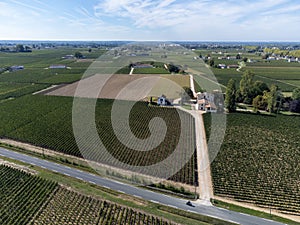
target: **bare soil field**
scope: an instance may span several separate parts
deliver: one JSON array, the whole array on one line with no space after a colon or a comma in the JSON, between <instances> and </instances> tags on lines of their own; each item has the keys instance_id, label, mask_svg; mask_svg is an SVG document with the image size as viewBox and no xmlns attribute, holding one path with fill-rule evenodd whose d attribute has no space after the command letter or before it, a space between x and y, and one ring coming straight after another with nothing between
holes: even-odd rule
<instances>
[{"instance_id":1,"label":"bare soil field","mask_svg":"<svg viewBox=\"0 0 300 225\"><path fill-rule=\"evenodd\" d=\"M178 75L178 82L176 82L177 78L168 79L170 77L157 74L148 74L126 75L122 74L108 75L98 74L77 82L68 85L64 85L59 88L53 89L55 90L50 90L45 93L46 95L63 96L71 96L91 98L120 99L118 100L131 100L135 101L138 100L143 99L148 96L157 96L163 94L168 95L166 96L174 98L174 95L178 95L180 91L180 86L176 87L176 83L181 84L184 79ZM170 83L167 86L166 83ZM164 88L160 87L163 86Z\"/></svg>"}]
</instances>

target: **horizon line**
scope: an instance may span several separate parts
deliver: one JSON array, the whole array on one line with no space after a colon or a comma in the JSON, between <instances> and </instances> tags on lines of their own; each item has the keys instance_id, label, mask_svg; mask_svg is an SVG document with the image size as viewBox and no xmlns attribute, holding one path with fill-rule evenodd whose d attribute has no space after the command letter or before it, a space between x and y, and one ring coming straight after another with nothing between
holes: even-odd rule
<instances>
[{"instance_id":1,"label":"horizon line","mask_svg":"<svg viewBox=\"0 0 300 225\"><path fill-rule=\"evenodd\" d=\"M215 42L232 43L236 42L243 43L247 43L251 42L256 43L262 42L267 43L300 43L300 40L137 40L117 39L102 39L104 40L88 39L2 39L0 42L18 41L19 42L23 41L42 42L42 41L49 42L53 41L54 42Z\"/></svg>"}]
</instances>

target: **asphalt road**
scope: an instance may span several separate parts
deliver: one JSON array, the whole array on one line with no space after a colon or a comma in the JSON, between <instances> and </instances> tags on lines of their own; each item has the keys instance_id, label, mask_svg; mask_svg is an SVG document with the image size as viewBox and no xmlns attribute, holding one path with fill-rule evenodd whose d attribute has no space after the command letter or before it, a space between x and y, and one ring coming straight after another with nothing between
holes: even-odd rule
<instances>
[{"instance_id":1,"label":"asphalt road","mask_svg":"<svg viewBox=\"0 0 300 225\"><path fill-rule=\"evenodd\" d=\"M153 202L188 211L217 218L224 220L241 224L250 225L265 225L282 224L277 222L276 222L252 216L223 209L208 205L203 204L199 201L193 203L195 207L193 207L186 205L186 200L177 198L154 192L126 184L116 181L104 178L98 176L90 173L81 171L73 168L62 165L37 158L26 155L2 148L0 148L0 155L2 156L20 161L47 169L51 171L59 173L79 179L83 181L98 185L103 187L108 188L137 197Z\"/></svg>"}]
</instances>

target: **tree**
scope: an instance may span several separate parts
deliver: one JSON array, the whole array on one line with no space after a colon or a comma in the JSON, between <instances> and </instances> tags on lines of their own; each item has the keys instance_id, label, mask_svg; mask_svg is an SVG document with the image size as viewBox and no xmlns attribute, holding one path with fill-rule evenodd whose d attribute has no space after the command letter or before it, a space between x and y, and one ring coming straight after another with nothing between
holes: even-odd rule
<instances>
[{"instance_id":1,"label":"tree","mask_svg":"<svg viewBox=\"0 0 300 225\"><path fill-rule=\"evenodd\" d=\"M275 112L275 108L277 107L277 112L278 112L281 106L282 95L280 90L279 90L278 86L277 86L273 84L271 87L269 92L265 92L265 97L267 100L267 111L271 112L269 113Z\"/></svg>"},{"instance_id":2,"label":"tree","mask_svg":"<svg viewBox=\"0 0 300 225\"><path fill-rule=\"evenodd\" d=\"M16 44L16 51L19 52L24 52L25 50L23 45L22 44L18 44L17 46Z\"/></svg>"},{"instance_id":3,"label":"tree","mask_svg":"<svg viewBox=\"0 0 300 225\"><path fill-rule=\"evenodd\" d=\"M242 78L240 82L240 86L239 90L241 97L241 98L244 103L251 104L253 99L256 96L252 96L253 80L254 75L250 70L249 72L248 70L243 73Z\"/></svg>"},{"instance_id":4,"label":"tree","mask_svg":"<svg viewBox=\"0 0 300 225\"><path fill-rule=\"evenodd\" d=\"M235 81L234 79L230 79L227 85L225 99L225 107L229 113L232 112L236 111L236 86Z\"/></svg>"},{"instance_id":5,"label":"tree","mask_svg":"<svg viewBox=\"0 0 300 225\"><path fill-rule=\"evenodd\" d=\"M300 100L300 88L297 88L293 90L292 97L293 100Z\"/></svg>"},{"instance_id":6,"label":"tree","mask_svg":"<svg viewBox=\"0 0 300 225\"><path fill-rule=\"evenodd\" d=\"M194 98L194 95L192 91L189 87L183 87L184 90L187 95L192 99Z\"/></svg>"},{"instance_id":7,"label":"tree","mask_svg":"<svg viewBox=\"0 0 300 225\"><path fill-rule=\"evenodd\" d=\"M252 97L255 97L259 95L263 95L264 91L270 91L270 90L267 84L263 82L258 80L259 81L255 81L253 85L253 87L252 87L250 92Z\"/></svg>"},{"instance_id":8,"label":"tree","mask_svg":"<svg viewBox=\"0 0 300 225\"><path fill-rule=\"evenodd\" d=\"M175 64L169 64L168 66L170 74L171 73L179 73L180 69L179 67L174 65Z\"/></svg>"},{"instance_id":9,"label":"tree","mask_svg":"<svg viewBox=\"0 0 300 225\"><path fill-rule=\"evenodd\" d=\"M23 51L28 52L32 52L31 48L29 46L25 46L25 50Z\"/></svg>"},{"instance_id":10,"label":"tree","mask_svg":"<svg viewBox=\"0 0 300 225\"><path fill-rule=\"evenodd\" d=\"M209 67L213 67L215 64L214 59L210 59L208 62L208 64L211 66Z\"/></svg>"},{"instance_id":11,"label":"tree","mask_svg":"<svg viewBox=\"0 0 300 225\"><path fill-rule=\"evenodd\" d=\"M240 60L241 59L241 55L239 54L237 54L236 57L237 60Z\"/></svg>"},{"instance_id":12,"label":"tree","mask_svg":"<svg viewBox=\"0 0 300 225\"><path fill-rule=\"evenodd\" d=\"M253 100L253 103L252 104L254 108L254 112L256 112L260 109L261 110L265 110L267 106L267 102L265 97L261 95L256 96Z\"/></svg>"},{"instance_id":13,"label":"tree","mask_svg":"<svg viewBox=\"0 0 300 225\"><path fill-rule=\"evenodd\" d=\"M83 56L81 52L77 51L76 53L75 51L75 57L78 59L82 58Z\"/></svg>"},{"instance_id":14,"label":"tree","mask_svg":"<svg viewBox=\"0 0 300 225\"><path fill-rule=\"evenodd\" d=\"M290 110L291 112L300 113L300 100L295 100L291 102L290 105Z\"/></svg>"}]
</instances>

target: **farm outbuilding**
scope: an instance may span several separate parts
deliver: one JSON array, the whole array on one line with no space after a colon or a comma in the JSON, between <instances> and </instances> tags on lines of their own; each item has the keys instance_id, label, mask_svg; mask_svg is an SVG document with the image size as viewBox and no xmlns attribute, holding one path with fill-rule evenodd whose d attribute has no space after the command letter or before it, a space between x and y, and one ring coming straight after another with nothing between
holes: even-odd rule
<instances>
[{"instance_id":1,"label":"farm outbuilding","mask_svg":"<svg viewBox=\"0 0 300 225\"><path fill-rule=\"evenodd\" d=\"M53 69L65 69L66 67L66 65L50 65L50 67L48 68Z\"/></svg>"},{"instance_id":2,"label":"farm outbuilding","mask_svg":"<svg viewBox=\"0 0 300 225\"><path fill-rule=\"evenodd\" d=\"M25 69L24 68L24 66L22 65L15 65L13 67L12 65L9 69L11 72L21 70Z\"/></svg>"}]
</instances>

